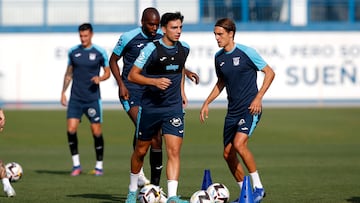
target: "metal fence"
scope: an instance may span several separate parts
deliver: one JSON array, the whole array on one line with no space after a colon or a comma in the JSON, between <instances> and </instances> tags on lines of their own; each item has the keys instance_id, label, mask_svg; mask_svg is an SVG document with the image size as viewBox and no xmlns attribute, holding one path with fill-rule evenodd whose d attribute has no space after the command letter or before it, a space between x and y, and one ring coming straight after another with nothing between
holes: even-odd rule
<instances>
[{"instance_id":1,"label":"metal fence","mask_svg":"<svg viewBox=\"0 0 360 203\"><path fill-rule=\"evenodd\" d=\"M144 0L0 0L0 32L27 32L31 31L42 32L54 31L71 29L81 23L88 22L104 28L100 30L106 31L110 29L121 30L123 26L137 25L139 21L139 16L142 10L147 6L153 6L159 9L160 13L168 11L180 11L185 15L186 23L192 25L196 29L205 30L207 24L212 23L217 19L223 17L229 17L234 19L238 23L253 29L292 29L291 17L294 10L301 9L305 10L302 14L306 20L305 28L311 27L313 23L337 23L342 25L336 29L357 29L360 23L360 0L194 0L152 0L150 5ZM304 2L305 9L293 5L299 2ZM268 22L268 26L263 24Z\"/></svg>"}]
</instances>

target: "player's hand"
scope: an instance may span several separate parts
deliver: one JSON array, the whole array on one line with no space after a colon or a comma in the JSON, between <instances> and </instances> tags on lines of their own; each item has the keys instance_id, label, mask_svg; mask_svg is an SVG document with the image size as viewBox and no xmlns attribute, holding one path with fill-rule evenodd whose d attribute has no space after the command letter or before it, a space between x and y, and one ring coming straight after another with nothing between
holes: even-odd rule
<instances>
[{"instance_id":1,"label":"player's hand","mask_svg":"<svg viewBox=\"0 0 360 203\"><path fill-rule=\"evenodd\" d=\"M95 84L100 84L100 77L99 76L95 76L91 78L91 81Z\"/></svg>"},{"instance_id":2,"label":"player's hand","mask_svg":"<svg viewBox=\"0 0 360 203\"><path fill-rule=\"evenodd\" d=\"M123 84L119 86L118 93L119 98L120 98L124 100L128 100L130 97L129 91L128 91L127 87Z\"/></svg>"},{"instance_id":3,"label":"player's hand","mask_svg":"<svg viewBox=\"0 0 360 203\"><path fill-rule=\"evenodd\" d=\"M186 74L187 77L197 85L198 83L199 85L199 77L196 73L192 72L188 73L190 74Z\"/></svg>"},{"instance_id":4,"label":"player's hand","mask_svg":"<svg viewBox=\"0 0 360 203\"><path fill-rule=\"evenodd\" d=\"M252 102L248 108L250 112L250 114L255 115L259 115L261 113L262 109L262 104L261 99L255 98Z\"/></svg>"},{"instance_id":5,"label":"player's hand","mask_svg":"<svg viewBox=\"0 0 360 203\"><path fill-rule=\"evenodd\" d=\"M63 93L62 92L61 101L62 106L67 106L67 99L65 94Z\"/></svg>"},{"instance_id":6,"label":"player's hand","mask_svg":"<svg viewBox=\"0 0 360 203\"><path fill-rule=\"evenodd\" d=\"M166 78L158 78L155 83L155 86L162 90L166 90L172 83L170 79Z\"/></svg>"},{"instance_id":7,"label":"player's hand","mask_svg":"<svg viewBox=\"0 0 360 203\"><path fill-rule=\"evenodd\" d=\"M208 107L207 105L203 105L203 106L200 111L200 122L203 123L205 122L205 118L208 118Z\"/></svg>"}]
</instances>

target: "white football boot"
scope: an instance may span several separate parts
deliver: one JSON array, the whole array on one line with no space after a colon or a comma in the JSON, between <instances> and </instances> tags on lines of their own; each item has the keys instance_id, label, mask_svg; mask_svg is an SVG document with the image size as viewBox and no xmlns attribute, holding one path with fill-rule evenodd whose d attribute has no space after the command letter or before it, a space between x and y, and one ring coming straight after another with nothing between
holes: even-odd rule
<instances>
[{"instance_id":1,"label":"white football boot","mask_svg":"<svg viewBox=\"0 0 360 203\"><path fill-rule=\"evenodd\" d=\"M137 183L139 188L140 188L146 185L150 184L150 180L147 179L144 173L140 173L138 179L138 183Z\"/></svg>"}]
</instances>

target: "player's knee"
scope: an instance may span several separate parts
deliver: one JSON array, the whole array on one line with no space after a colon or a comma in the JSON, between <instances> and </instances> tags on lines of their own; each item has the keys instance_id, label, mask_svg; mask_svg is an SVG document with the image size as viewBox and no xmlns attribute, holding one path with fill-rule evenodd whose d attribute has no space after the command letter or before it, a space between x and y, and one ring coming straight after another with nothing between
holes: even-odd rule
<instances>
[{"instance_id":1,"label":"player's knee","mask_svg":"<svg viewBox=\"0 0 360 203\"><path fill-rule=\"evenodd\" d=\"M234 150L224 150L223 153L223 158L228 162L232 162L232 161L237 159L237 156Z\"/></svg>"},{"instance_id":2,"label":"player's knee","mask_svg":"<svg viewBox=\"0 0 360 203\"><path fill-rule=\"evenodd\" d=\"M101 128L92 128L92 134L97 137L101 136L102 135L102 131Z\"/></svg>"},{"instance_id":3,"label":"player's knee","mask_svg":"<svg viewBox=\"0 0 360 203\"><path fill-rule=\"evenodd\" d=\"M231 159L230 153L229 153L225 151L224 150L223 157L226 161Z\"/></svg>"},{"instance_id":4,"label":"player's knee","mask_svg":"<svg viewBox=\"0 0 360 203\"><path fill-rule=\"evenodd\" d=\"M180 158L180 151L175 149L173 150L167 150L168 155L168 159L170 159L179 160Z\"/></svg>"},{"instance_id":5,"label":"player's knee","mask_svg":"<svg viewBox=\"0 0 360 203\"><path fill-rule=\"evenodd\" d=\"M154 139L156 140L153 139L151 145L151 149L154 150L161 150L162 148L162 142L158 140Z\"/></svg>"},{"instance_id":6,"label":"player's knee","mask_svg":"<svg viewBox=\"0 0 360 203\"><path fill-rule=\"evenodd\" d=\"M147 149L145 148L141 148L137 147L135 151L134 151L137 157L141 157L141 158L145 157L146 153L147 153Z\"/></svg>"}]
</instances>

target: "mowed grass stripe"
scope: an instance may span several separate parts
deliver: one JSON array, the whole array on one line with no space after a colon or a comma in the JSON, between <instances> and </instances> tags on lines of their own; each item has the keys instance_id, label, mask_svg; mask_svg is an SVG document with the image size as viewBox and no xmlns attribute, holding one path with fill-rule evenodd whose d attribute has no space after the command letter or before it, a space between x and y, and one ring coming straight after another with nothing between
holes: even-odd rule
<instances>
[{"instance_id":1,"label":"mowed grass stripe","mask_svg":"<svg viewBox=\"0 0 360 203\"><path fill-rule=\"evenodd\" d=\"M249 142L250 147L254 153L267 195L263 202L330 202L339 203L360 202L360 175L359 147L360 139L360 108L265 108L262 119ZM129 181L130 157L132 149L132 138L134 127L123 110L105 110L103 128L105 139L105 157L104 161L105 175L100 178L85 174L95 165L95 154L88 122L84 116L79 129L79 147L84 174L78 177L70 177L71 161L66 135L66 110L6 110L7 125L4 132L0 134L0 158L6 162L15 161L20 163L24 169L24 178L13 185L17 193L17 197L9 199L0 194L0 202L125 202ZM213 182L222 182L229 188L232 200L239 196L239 190L222 157L222 131L226 109L210 109L210 114L205 124L199 123L199 109L187 109L186 114L186 133L182 150L181 176L178 193L187 199L201 187L204 169L210 169ZM161 185L166 190L166 173L163 169ZM144 162L146 173L150 176L148 156Z\"/></svg>"}]
</instances>

